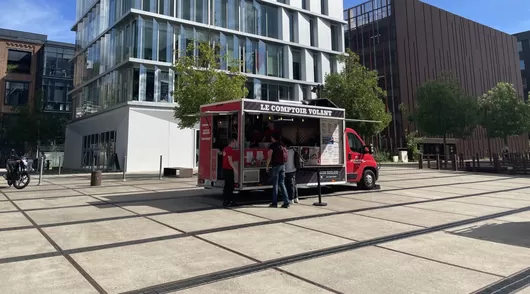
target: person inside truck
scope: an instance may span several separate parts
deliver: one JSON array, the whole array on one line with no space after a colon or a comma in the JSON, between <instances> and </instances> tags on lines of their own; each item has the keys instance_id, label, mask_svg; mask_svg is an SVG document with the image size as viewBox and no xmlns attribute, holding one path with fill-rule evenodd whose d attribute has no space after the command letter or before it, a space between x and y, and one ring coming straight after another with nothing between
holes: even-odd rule
<instances>
[{"instance_id":1,"label":"person inside truck","mask_svg":"<svg viewBox=\"0 0 530 294\"><path fill-rule=\"evenodd\" d=\"M276 129L273 121L269 121L267 125L267 128L264 133L263 142L273 142L272 139L272 134L276 134L279 136L280 134L278 130Z\"/></svg>"},{"instance_id":2,"label":"person inside truck","mask_svg":"<svg viewBox=\"0 0 530 294\"><path fill-rule=\"evenodd\" d=\"M233 194L234 190L235 178L237 175L237 169L234 164L233 157L235 153L234 149L237 145L237 140L234 136L230 140L229 145L224 148L222 154L223 157L222 162L223 174L224 178L223 197L224 198L223 205L225 207L231 206L235 206L236 204L233 198L234 196Z\"/></svg>"}]
</instances>

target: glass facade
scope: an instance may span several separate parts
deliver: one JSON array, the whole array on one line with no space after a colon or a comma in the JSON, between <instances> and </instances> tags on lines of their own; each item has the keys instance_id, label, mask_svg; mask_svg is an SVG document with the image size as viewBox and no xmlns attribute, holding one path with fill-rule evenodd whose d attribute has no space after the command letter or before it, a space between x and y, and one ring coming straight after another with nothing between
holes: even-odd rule
<instances>
[{"instance_id":1,"label":"glass facade","mask_svg":"<svg viewBox=\"0 0 530 294\"><path fill-rule=\"evenodd\" d=\"M219 46L221 55L226 57L221 64L221 69L231 69L235 67L248 75L249 97L274 100L283 99L289 100L302 99L302 93L297 83L314 83L323 79L324 73L308 81L302 81L302 71L315 71L315 68L305 68L305 61L317 57L314 64L323 62L319 55L311 52L322 50L317 48L316 35L312 43L314 51L298 46L298 19L306 19L302 12L255 0L100 0L77 0L78 21L76 25L76 49L73 97L75 117L79 117L129 101L173 102L172 94L176 74L172 67L175 60L185 54L199 54L187 52L188 45L197 42L206 42ZM289 36L282 36L283 25L289 25ZM333 47L337 52L328 55L337 55L342 50L338 45ZM159 16L148 16L141 11L153 12ZM311 16L315 26L319 17ZM341 24L331 22L330 25L341 28ZM193 25L181 20L191 21L198 24ZM251 33L251 37L240 33ZM337 44L342 44L340 40L335 40ZM326 63L333 59L325 58ZM337 66L331 63L329 68ZM263 37L271 38L263 41Z\"/></svg>"}]
</instances>

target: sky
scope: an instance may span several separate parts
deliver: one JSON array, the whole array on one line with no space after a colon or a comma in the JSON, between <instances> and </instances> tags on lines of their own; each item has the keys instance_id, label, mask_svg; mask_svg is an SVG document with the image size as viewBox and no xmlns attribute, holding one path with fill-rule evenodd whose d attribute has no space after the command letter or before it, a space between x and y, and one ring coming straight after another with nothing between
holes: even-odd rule
<instances>
[{"instance_id":1,"label":"sky","mask_svg":"<svg viewBox=\"0 0 530 294\"><path fill-rule=\"evenodd\" d=\"M0 28L18 30L44 34L48 35L49 40L68 42L74 42L76 33L69 31L75 21L75 6L76 0L0 0ZM530 0L422 0L425 2L459 15L497 29L511 34L523 31L530 30ZM344 7L347 8L365 2L365 0L344 0Z\"/></svg>"}]
</instances>

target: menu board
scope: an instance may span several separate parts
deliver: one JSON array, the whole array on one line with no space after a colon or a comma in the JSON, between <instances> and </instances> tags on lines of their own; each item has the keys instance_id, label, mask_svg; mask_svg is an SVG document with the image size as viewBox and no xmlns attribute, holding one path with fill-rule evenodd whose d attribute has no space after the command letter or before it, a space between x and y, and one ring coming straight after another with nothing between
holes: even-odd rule
<instances>
[{"instance_id":1,"label":"menu board","mask_svg":"<svg viewBox=\"0 0 530 294\"><path fill-rule=\"evenodd\" d=\"M320 122L321 146L320 163L322 165L335 165L340 164L340 154L341 150L340 143L341 145L340 138L341 138L340 121L334 120L321 119Z\"/></svg>"},{"instance_id":2,"label":"menu board","mask_svg":"<svg viewBox=\"0 0 530 294\"><path fill-rule=\"evenodd\" d=\"M301 157L305 165L311 166L315 166L320 164L320 147L308 146L300 146Z\"/></svg>"}]
</instances>

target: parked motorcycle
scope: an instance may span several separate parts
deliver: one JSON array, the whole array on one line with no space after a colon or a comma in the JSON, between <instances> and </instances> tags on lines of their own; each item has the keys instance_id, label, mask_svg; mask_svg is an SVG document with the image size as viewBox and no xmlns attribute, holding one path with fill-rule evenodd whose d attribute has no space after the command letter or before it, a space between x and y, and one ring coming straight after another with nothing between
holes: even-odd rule
<instances>
[{"instance_id":1,"label":"parked motorcycle","mask_svg":"<svg viewBox=\"0 0 530 294\"><path fill-rule=\"evenodd\" d=\"M4 174L4 178L6 179L9 186L13 185L17 189L23 189L29 185L30 181L30 176L28 170L28 162L26 157L22 156L17 159L11 159L7 161L6 168L7 172Z\"/></svg>"}]
</instances>

